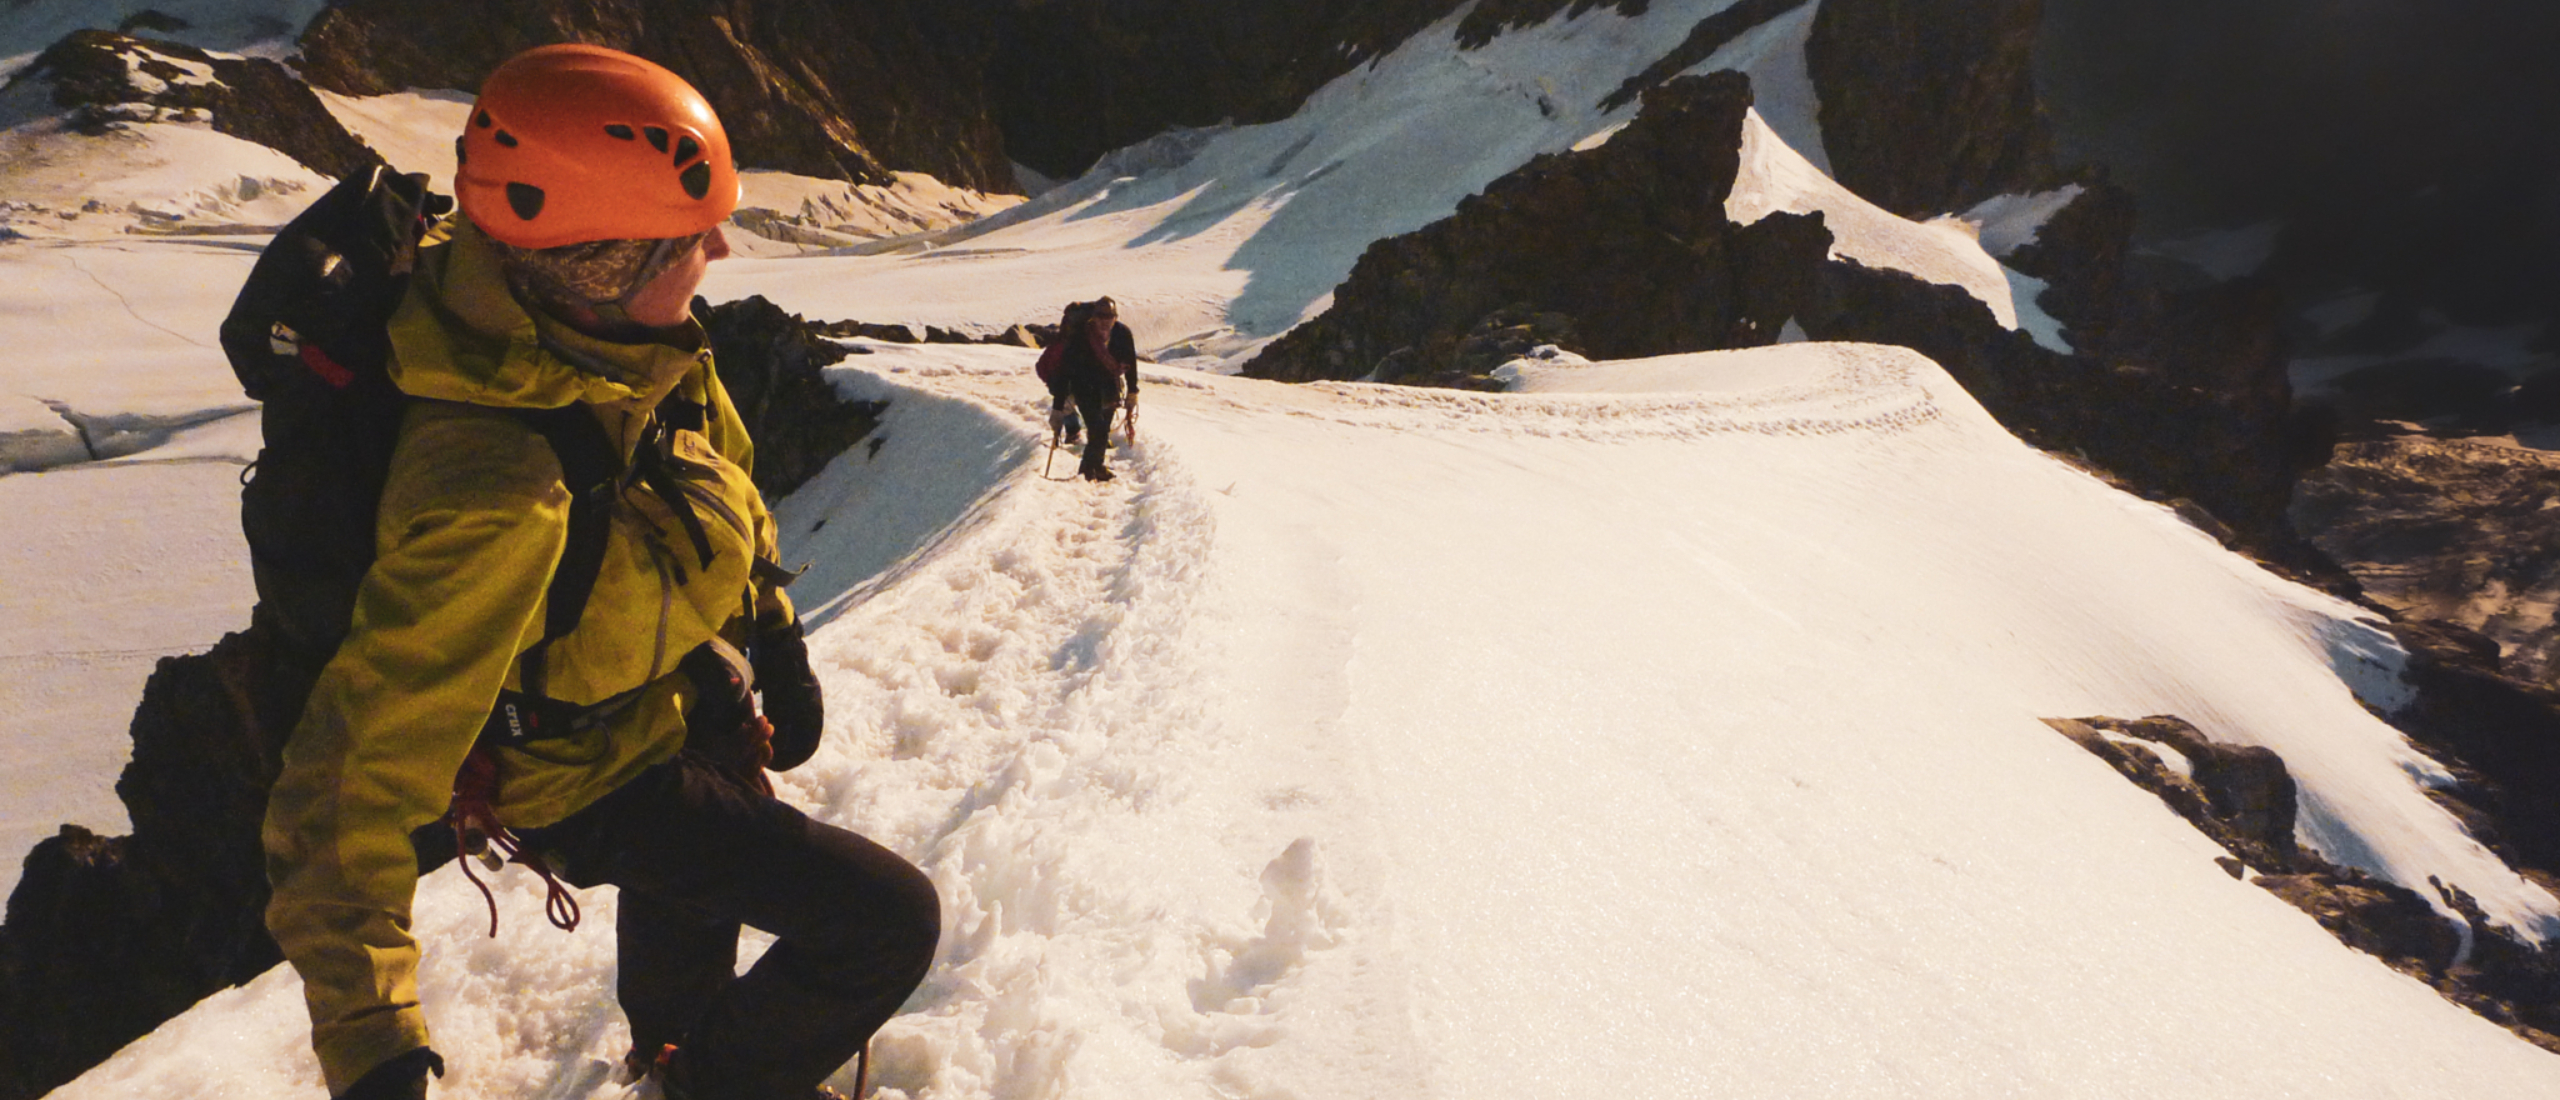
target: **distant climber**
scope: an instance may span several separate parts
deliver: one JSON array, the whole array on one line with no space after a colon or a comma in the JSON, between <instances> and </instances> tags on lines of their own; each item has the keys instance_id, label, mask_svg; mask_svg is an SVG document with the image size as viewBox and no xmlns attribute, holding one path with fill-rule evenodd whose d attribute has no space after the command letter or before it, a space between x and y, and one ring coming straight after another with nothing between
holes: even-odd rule
<instances>
[{"instance_id":1,"label":"distant climber","mask_svg":"<svg viewBox=\"0 0 2560 1100\"><path fill-rule=\"evenodd\" d=\"M1042 356L1039 372L1052 397L1051 427L1072 445L1077 427L1088 429L1078 474L1091 481L1110 481L1114 476L1105 463L1114 413L1124 408L1133 417L1137 406L1137 356L1131 331L1119 322L1116 303L1108 296L1067 307L1059 333Z\"/></svg>"},{"instance_id":2,"label":"distant climber","mask_svg":"<svg viewBox=\"0 0 2560 1100\"><path fill-rule=\"evenodd\" d=\"M1035 369L1038 379L1055 394L1060 363L1067 345L1067 335L1083 331L1093 303L1078 301L1064 306L1056 333L1044 343ZM1056 445L1077 446L1081 437L1081 417L1073 407L1054 400L1050 416L1053 450Z\"/></svg>"},{"instance_id":3,"label":"distant climber","mask_svg":"<svg viewBox=\"0 0 2560 1100\"><path fill-rule=\"evenodd\" d=\"M618 995L633 1031L632 1067L657 1078L668 1100L813 1099L923 980L934 957L941 919L933 882L894 852L777 801L764 769L796 767L819 747L823 702L776 556L776 524L749 476L752 448L690 305L708 264L729 254L722 230L741 193L725 131L703 95L667 69L617 50L565 44L522 52L487 77L458 142L460 212L429 232L388 325L388 380L407 396L378 507L357 520L376 550L287 746L263 827L272 897L265 923L301 977L326 1086L337 1100L420 1100L442 1066L420 1005L411 910L419 872L412 831L445 820L448 850L485 851L581 886L620 887ZM778 937L745 976L734 971L742 924ZM555 889L554 921L575 926L574 895ZM303 361L324 376L348 372L308 346Z\"/></svg>"}]
</instances>

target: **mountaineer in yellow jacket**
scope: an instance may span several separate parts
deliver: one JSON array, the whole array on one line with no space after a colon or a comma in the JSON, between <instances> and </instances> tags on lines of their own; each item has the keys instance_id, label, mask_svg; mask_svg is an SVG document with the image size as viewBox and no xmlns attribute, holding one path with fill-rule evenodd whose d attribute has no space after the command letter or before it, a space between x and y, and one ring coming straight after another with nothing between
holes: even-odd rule
<instances>
[{"instance_id":1,"label":"mountaineer in yellow jacket","mask_svg":"<svg viewBox=\"0 0 2560 1100\"><path fill-rule=\"evenodd\" d=\"M811 820L772 797L761 766L792 767L816 748L819 703L792 608L776 582L774 522L749 478L752 450L689 307L706 265L728 254L719 228L740 194L724 132L706 100L670 71L597 46L552 46L518 55L489 78L461 137L460 213L436 231L391 322L393 380L411 399L376 521L378 557L359 587L351 631L323 671L288 745L263 830L273 894L266 923L303 980L326 1083L339 1100L416 1100L441 1066L417 999L410 909L419 871L409 835L467 801L481 823L572 883L621 888L619 993L634 1034L633 1064L683 1100L810 1100L924 978L939 935L938 899L921 871L871 841ZM547 592L571 531L562 456L517 412L569 406L591 412L628 474L610 481L600 565L576 627L546 644ZM747 975L732 976L740 923L773 932L779 940ZM754 716L739 652L751 648L773 722Z\"/></svg>"}]
</instances>

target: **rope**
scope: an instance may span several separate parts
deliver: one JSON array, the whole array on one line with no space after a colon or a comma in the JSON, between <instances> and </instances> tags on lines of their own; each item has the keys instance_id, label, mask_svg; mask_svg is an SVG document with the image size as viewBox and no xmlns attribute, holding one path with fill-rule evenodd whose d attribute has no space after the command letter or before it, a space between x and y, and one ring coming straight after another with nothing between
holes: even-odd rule
<instances>
[{"instance_id":1,"label":"rope","mask_svg":"<svg viewBox=\"0 0 2560 1100\"><path fill-rule=\"evenodd\" d=\"M457 857L467 878L482 894L490 915L490 937L497 937L499 917L493 892L472 867L474 860L486 860L493 872L509 861L524 866L543 878L546 888L545 912L550 923L564 931L574 932L582 920L582 910L576 898L538 854L525 851L516 836L497 818L493 804L498 779L495 756L477 749L468 756L457 775L452 803L446 819L454 833Z\"/></svg>"}]
</instances>

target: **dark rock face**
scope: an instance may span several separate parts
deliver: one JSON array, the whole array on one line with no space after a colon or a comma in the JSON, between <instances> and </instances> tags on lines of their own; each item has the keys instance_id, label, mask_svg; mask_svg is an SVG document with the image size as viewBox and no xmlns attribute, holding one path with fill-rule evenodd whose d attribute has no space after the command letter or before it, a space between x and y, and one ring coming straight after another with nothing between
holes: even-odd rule
<instances>
[{"instance_id":1,"label":"dark rock face","mask_svg":"<svg viewBox=\"0 0 2560 1100\"><path fill-rule=\"evenodd\" d=\"M2534 948L2488 920L2474 899L2458 889L2430 880L2441 900L2463 920L2457 925L2417 892L2335 864L2299 848L2295 840L2296 790L2282 759L2264 747L2216 745L2180 718L2155 716L2136 720L2108 718L2046 719L2048 725L2107 762L2234 855L2217 861L2233 875L2268 890L2306 913L2342 942L2435 987L2440 994L2556 1053L2560 1048L2560 951ZM2181 776L2148 744L2184 759L2194 778ZM2463 954L2465 924L2473 947Z\"/></svg>"},{"instance_id":2,"label":"dark rock face","mask_svg":"<svg viewBox=\"0 0 2560 1100\"><path fill-rule=\"evenodd\" d=\"M855 320L810 322L813 333L837 339L862 338L903 344L993 344L1031 348L1044 347L1060 331L1056 324L1017 324L1000 333L978 336L930 325L920 326L899 322L884 323ZM839 348L838 353L851 354L853 349Z\"/></svg>"},{"instance_id":3,"label":"dark rock face","mask_svg":"<svg viewBox=\"0 0 2560 1100\"><path fill-rule=\"evenodd\" d=\"M918 2L828 3L752 0L709 6L675 0L464 0L423 6L401 0L341 0L317 17L302 36L304 74L315 86L362 96L415 87L472 90L504 59L532 46L575 41L622 49L664 64L697 86L718 110L743 166L883 184L890 170L919 170L956 185L1001 193L1016 187L974 60L938 39L936 5Z\"/></svg>"},{"instance_id":4,"label":"dark rock face","mask_svg":"<svg viewBox=\"0 0 2560 1100\"><path fill-rule=\"evenodd\" d=\"M1047 3L1002 5L999 0L976 0L992 42L986 76L1012 158L1052 177L1079 175L1103 154L1173 128L1268 122L1287 117L1324 84L1389 51L1461 6L1459 0L1272 0L1237 4L1220 0L1051 0ZM1642 15L1648 0L1492 0L1477 5L1456 29L1462 48L1478 48L1506 29L1605 7Z\"/></svg>"},{"instance_id":5,"label":"dark rock face","mask_svg":"<svg viewBox=\"0 0 2560 1100\"><path fill-rule=\"evenodd\" d=\"M1644 108L1630 125L1597 149L1540 157L1461 203L1456 214L1413 233L1375 243L1363 254L1327 312L1278 339L1244 368L1248 376L1294 381L1357 378L1376 372L1380 381L1409 381L1453 370L1457 344L1494 311L1514 306L1562 315L1583 338L1574 350L1597 357L1630 357L1732 345L1750 322L1743 311L1741 249L1722 205L1738 171L1741 125L1752 98L1746 81L1735 73L1675 80L1645 94Z\"/></svg>"},{"instance_id":6,"label":"dark rock face","mask_svg":"<svg viewBox=\"0 0 2560 1100\"><path fill-rule=\"evenodd\" d=\"M2292 402L2282 296L2275 283L2250 277L2217 283L2188 278L2180 269L2147 263L2136 256L2133 236L2137 210L2131 195L2100 176L2081 179L2082 193L2006 260L2013 268L2051 283L2038 304L2063 325L2065 338L2082 357L2134 364L2173 385L2213 394L2261 419L2269 435L2282 436Z\"/></svg>"},{"instance_id":7,"label":"dark rock face","mask_svg":"<svg viewBox=\"0 0 2560 1100\"><path fill-rule=\"evenodd\" d=\"M844 359L849 352L821 336L816 327L758 296L713 306L698 298L694 308L709 333L721 379L756 445L753 479L768 500L779 499L804 483L875 428L886 403L845 401L823 377L821 368Z\"/></svg>"},{"instance_id":8,"label":"dark rock face","mask_svg":"<svg viewBox=\"0 0 2560 1100\"><path fill-rule=\"evenodd\" d=\"M31 851L0 930L0 1100L29 1100L76 1076L212 992L247 981L282 958L261 923L267 893L258 830L282 745L273 726L256 718L259 698L272 702L279 673L250 635L235 633L206 655L163 659L150 677L133 723L134 754L116 788L134 823L132 836L104 839L73 825Z\"/></svg>"},{"instance_id":9,"label":"dark rock face","mask_svg":"<svg viewBox=\"0 0 2560 1100\"><path fill-rule=\"evenodd\" d=\"M2175 717L2159 716L2136 720L2101 718L2048 720L2048 724L2160 798L2183 817L2250 866L2269 872L2291 872L2309 867L2294 835L2298 793L2280 756L2263 747L2220 745L2207 740L2191 725ZM2122 743L2121 738L2161 745L2187 762L2192 778L2174 772L2156 752Z\"/></svg>"},{"instance_id":10,"label":"dark rock face","mask_svg":"<svg viewBox=\"0 0 2560 1100\"><path fill-rule=\"evenodd\" d=\"M2311 541L2356 576L2368 596L2405 618L2473 630L2493 642L2492 667L2507 679L2547 688L2560 686L2560 626L2553 623L2552 608L2560 605L2560 508L2560 453L2411 435L2341 445L2330 464L2303 478L2293 503L2292 519Z\"/></svg>"},{"instance_id":11,"label":"dark rock face","mask_svg":"<svg viewBox=\"0 0 2560 1100\"><path fill-rule=\"evenodd\" d=\"M1390 354L1374 369L1377 375L1413 384L1465 389L1501 390L1504 385L1493 374L1506 363L1534 355L1543 345L1561 348L1581 345L1570 317L1556 312L1538 312L1511 306L1488 313L1464 337L1436 341L1424 348L1406 347Z\"/></svg>"},{"instance_id":12,"label":"dark rock face","mask_svg":"<svg viewBox=\"0 0 2560 1100\"><path fill-rule=\"evenodd\" d=\"M2525 681L2502 671L2498 641L2459 626L2401 616L2390 627L2410 656L2401 678L2417 695L2389 720L2464 779L2460 800L2476 811L2465 819L2487 827L2473 829L2475 836L2515 866L2560 870L2560 765L2560 691L2546 684Z\"/></svg>"},{"instance_id":13,"label":"dark rock face","mask_svg":"<svg viewBox=\"0 0 2560 1100\"><path fill-rule=\"evenodd\" d=\"M1871 202L1908 218L1963 210L1998 194L2033 190L2051 174L2051 153L2036 98L2032 63L2043 0L1824 0L1817 12L1806 50L1808 68L1820 95L1819 119L1835 179Z\"/></svg>"},{"instance_id":14,"label":"dark rock face","mask_svg":"<svg viewBox=\"0 0 2560 1100\"><path fill-rule=\"evenodd\" d=\"M380 157L341 126L306 85L277 63L259 58L217 58L191 46L140 39L109 31L83 30L64 37L9 82L12 88L27 80L51 83L53 105L68 110L71 127L94 134L127 122L204 121L216 131L276 149L322 175L335 178L380 162Z\"/></svg>"},{"instance_id":15,"label":"dark rock face","mask_svg":"<svg viewBox=\"0 0 2560 1100\"><path fill-rule=\"evenodd\" d=\"M2207 0L2160 0L2135 6L2107 0L2042 0L2046 13L2035 66L2060 157L2104 164L2143 202L2143 243L2269 221L2285 226L2266 270L2304 305L2356 286L2385 295L2384 312L2433 307L2463 324L2489 325L2548 320L2560 295L2560 151L2547 136L2560 130L2560 70L2548 62L2549 44L2560 39L2560 7L2540 0L2473 0L2455 5L2334 5L2311 0L2278 0L2238 5Z\"/></svg>"},{"instance_id":16,"label":"dark rock face","mask_svg":"<svg viewBox=\"0 0 2560 1100\"><path fill-rule=\"evenodd\" d=\"M1603 110L1612 110L1637 101L1641 93L1702 62L1747 31L1778 16L1801 7L1810 0L1741 0L1699 21L1679 46L1624 83L1600 102Z\"/></svg>"}]
</instances>

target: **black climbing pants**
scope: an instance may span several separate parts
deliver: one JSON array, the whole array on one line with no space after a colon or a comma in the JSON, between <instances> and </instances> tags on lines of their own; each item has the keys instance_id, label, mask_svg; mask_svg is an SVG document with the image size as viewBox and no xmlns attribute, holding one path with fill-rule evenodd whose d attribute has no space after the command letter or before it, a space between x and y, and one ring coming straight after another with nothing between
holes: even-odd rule
<instances>
[{"instance_id":1,"label":"black climbing pants","mask_svg":"<svg viewBox=\"0 0 2560 1100\"><path fill-rule=\"evenodd\" d=\"M1080 465L1080 473L1104 469L1114 415L1120 402L1120 393L1117 384L1108 386L1078 385L1072 391L1073 399L1086 430L1085 442Z\"/></svg>"},{"instance_id":2,"label":"black climbing pants","mask_svg":"<svg viewBox=\"0 0 2560 1100\"><path fill-rule=\"evenodd\" d=\"M749 790L687 751L556 825L524 833L528 846L553 858L564 878L583 886L611 883L620 888L618 993L639 1050L677 1043L682 1076L694 1100L804 1100L826 1077L852 1059L925 977L934 956L940 925L938 898L928 877L900 857L858 835L815 821L778 800ZM733 975L741 925L772 932L779 939L746 975Z\"/></svg>"}]
</instances>

